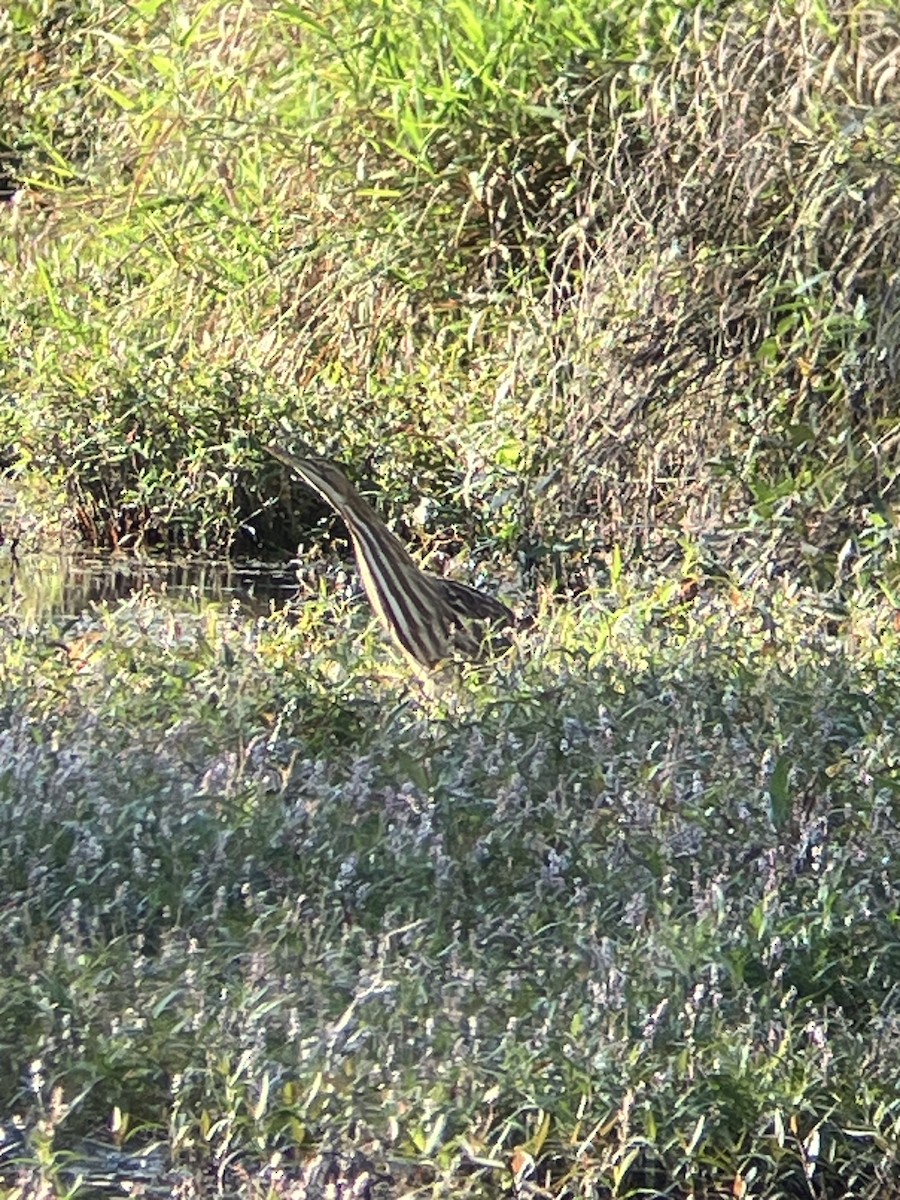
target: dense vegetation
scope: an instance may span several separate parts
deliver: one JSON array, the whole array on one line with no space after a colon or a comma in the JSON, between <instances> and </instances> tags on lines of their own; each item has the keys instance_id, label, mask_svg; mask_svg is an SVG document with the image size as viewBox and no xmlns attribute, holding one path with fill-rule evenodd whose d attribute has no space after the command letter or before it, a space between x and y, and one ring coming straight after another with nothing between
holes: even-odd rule
<instances>
[{"instance_id":1,"label":"dense vegetation","mask_svg":"<svg viewBox=\"0 0 900 1200\"><path fill-rule=\"evenodd\" d=\"M840 637L810 598L775 588L770 608L735 594L680 606L675 589L630 591L620 582L614 597L549 611L506 661L467 676L440 701L417 700L350 609L328 626L329 600L304 605L302 622L178 610L145 597L48 638L47 625L3 646L5 714L0 750L4 938L0 1025L3 1103L24 1118L45 1176L59 1180L74 1137L110 1124L119 1139L162 1137L175 1155L175 1179L214 1169L229 1192L299 1196L320 1150L361 1151L367 1170L391 1176L386 1195L418 1188L491 1196L518 1183L559 1195L893 1195L898 1135L897 740L900 709L896 632L877 605L855 611Z\"/></svg>"},{"instance_id":2,"label":"dense vegetation","mask_svg":"<svg viewBox=\"0 0 900 1200\"><path fill-rule=\"evenodd\" d=\"M74 1189L88 1134L131 1150L163 1142L165 1186L183 1195L423 1194L589 1196L881 1197L899 1193L898 722L896 519L900 417L900 19L891 4L652 2L222 4L24 0L0 11L0 460L17 489L4 499L0 534L20 547L0 584L0 1195L58 1195ZM428 557L477 583L490 576L532 621L504 659L454 675L435 699L410 684L360 607L310 553L301 604L287 616L137 594L129 603L59 616L23 604L36 515L61 514L93 546L238 551L292 546L321 514L261 451L276 436L338 456Z\"/></svg>"},{"instance_id":3,"label":"dense vegetation","mask_svg":"<svg viewBox=\"0 0 900 1200\"><path fill-rule=\"evenodd\" d=\"M403 5L175 5L15 4L2 16L7 189L18 186L0 227L9 273L0 303L6 403L0 440L20 468L35 464L69 499L82 533L100 545L161 539L211 549L231 546L246 522L268 541L284 523L258 450L280 423L347 461L396 504L430 494L460 526L528 559L554 553L577 566L598 539L633 546L681 527L695 534L747 522L794 535L826 578L850 529L867 545L883 541L897 482L898 348L897 17L891 6L722 4L618 3Z\"/></svg>"}]
</instances>

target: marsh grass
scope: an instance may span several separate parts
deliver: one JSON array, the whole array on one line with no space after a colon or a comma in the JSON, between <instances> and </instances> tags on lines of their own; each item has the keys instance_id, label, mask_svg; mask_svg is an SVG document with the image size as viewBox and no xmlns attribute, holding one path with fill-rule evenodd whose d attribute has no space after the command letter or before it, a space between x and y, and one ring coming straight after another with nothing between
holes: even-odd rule
<instances>
[{"instance_id":1,"label":"marsh grass","mask_svg":"<svg viewBox=\"0 0 900 1200\"><path fill-rule=\"evenodd\" d=\"M161 1138L184 1194L202 1194L204 1172L236 1195L290 1195L315 1186L311 1163L335 1161L396 1193L424 1188L475 1196L532 1187L551 1195L791 1195L801 1185L818 1194L888 1195L897 1141L895 1008L900 966L896 945L896 632L885 605L864 594L838 622L814 595L779 583L744 594L722 589L681 602L679 589L620 581L615 599L598 589L520 638L510 655L433 700L411 690L358 608L309 612L300 622L212 608L174 611L150 595L85 616L83 630L21 629L3 643L0 802L4 925L0 1105L28 1128L32 1178L62 1179L66 1150L89 1133L136 1147Z\"/></svg>"},{"instance_id":2,"label":"marsh grass","mask_svg":"<svg viewBox=\"0 0 900 1200\"><path fill-rule=\"evenodd\" d=\"M717 5L456 3L439 13L410 0L389 10L358 4L252 6L71 4L55 13L38 4L11 5L0 23L7 100L0 108L0 137L16 188L0 219L0 247L11 270L0 303L4 342L2 438L20 475L40 470L84 537L98 545L181 545L221 552L266 543L291 547L298 536L259 452L280 425L370 477L394 514L431 496L445 525L494 556L518 555L540 576L580 586L581 566L598 542L634 551L678 536L710 538L730 528L729 555L740 555L748 523L779 533L786 562L806 546L803 570L821 587L833 580L850 532L896 574L896 288L897 21L892 6Z\"/></svg>"},{"instance_id":3,"label":"marsh grass","mask_svg":"<svg viewBox=\"0 0 900 1200\"><path fill-rule=\"evenodd\" d=\"M301 600L286 614L171 601L146 591L64 621L32 609L12 587L0 599L0 1192L11 1197L71 1195L111 1182L113 1151L129 1156L120 1186L143 1187L132 1156L146 1150L155 1194L269 1196L866 1197L898 1195L897 707L897 15L891 5L583 3L232 4L14 3L0 11L0 464L25 491L3 509L3 552L37 541L34 512L61 514L87 543L133 551L157 544L223 552L304 542ZM489 584L535 618L505 657L430 696L411 685L349 588L337 584L315 507L261 457L276 431L338 457L430 567Z\"/></svg>"}]
</instances>

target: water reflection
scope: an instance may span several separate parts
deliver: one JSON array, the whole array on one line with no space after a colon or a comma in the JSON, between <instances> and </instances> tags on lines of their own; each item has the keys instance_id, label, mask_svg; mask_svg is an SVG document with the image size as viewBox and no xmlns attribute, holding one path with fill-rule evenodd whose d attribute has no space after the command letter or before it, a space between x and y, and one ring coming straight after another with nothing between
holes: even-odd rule
<instances>
[{"instance_id":1,"label":"water reflection","mask_svg":"<svg viewBox=\"0 0 900 1200\"><path fill-rule=\"evenodd\" d=\"M192 604L202 601L229 604L236 601L250 613L268 612L273 602L279 607L297 591L297 580L293 568L285 563L186 561L129 558L121 555L40 554L0 557L0 608L30 620L46 615L76 616L93 604L114 605L143 590Z\"/></svg>"}]
</instances>

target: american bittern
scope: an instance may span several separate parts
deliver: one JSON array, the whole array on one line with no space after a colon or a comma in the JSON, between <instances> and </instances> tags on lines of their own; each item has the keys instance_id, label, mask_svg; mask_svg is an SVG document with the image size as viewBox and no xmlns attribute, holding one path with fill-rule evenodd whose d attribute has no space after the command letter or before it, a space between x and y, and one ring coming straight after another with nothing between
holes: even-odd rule
<instances>
[{"instance_id":1,"label":"american bittern","mask_svg":"<svg viewBox=\"0 0 900 1200\"><path fill-rule=\"evenodd\" d=\"M509 609L494 598L471 587L420 570L399 540L387 527L334 463L320 457L297 457L276 445L269 445L268 452L285 465L295 470L306 484L324 498L342 518L351 537L365 592L381 623L412 663L432 669L455 652L462 658L477 659L482 647L482 637L468 623L509 624L515 619Z\"/></svg>"}]
</instances>

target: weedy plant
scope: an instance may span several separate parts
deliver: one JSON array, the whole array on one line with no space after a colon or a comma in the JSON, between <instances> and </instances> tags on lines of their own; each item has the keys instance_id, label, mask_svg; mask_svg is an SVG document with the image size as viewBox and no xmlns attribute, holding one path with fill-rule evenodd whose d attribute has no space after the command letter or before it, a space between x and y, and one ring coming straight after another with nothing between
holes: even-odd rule
<instances>
[{"instance_id":1,"label":"weedy plant","mask_svg":"<svg viewBox=\"0 0 900 1200\"><path fill-rule=\"evenodd\" d=\"M620 578L616 600L599 587L527 634L504 660L466 676L455 696L428 702L410 690L361 608L331 609L332 624L171 607L147 595L68 630L24 629L2 643L4 727L0 741L0 860L5 921L0 1019L4 1111L48 1136L24 1155L40 1174L64 1169L67 1150L84 1156L83 1137L114 1125L125 1148L162 1137L181 1187L213 1165L239 1194L295 1194L324 1148L348 1175L364 1170L472 1196L529 1184L561 1197L576 1191L782 1195L798 1182L878 1196L895 1150L893 1000L897 985L893 727L896 720L896 635L883 602L860 593L840 632L815 595L781 583L694 595Z\"/></svg>"}]
</instances>

